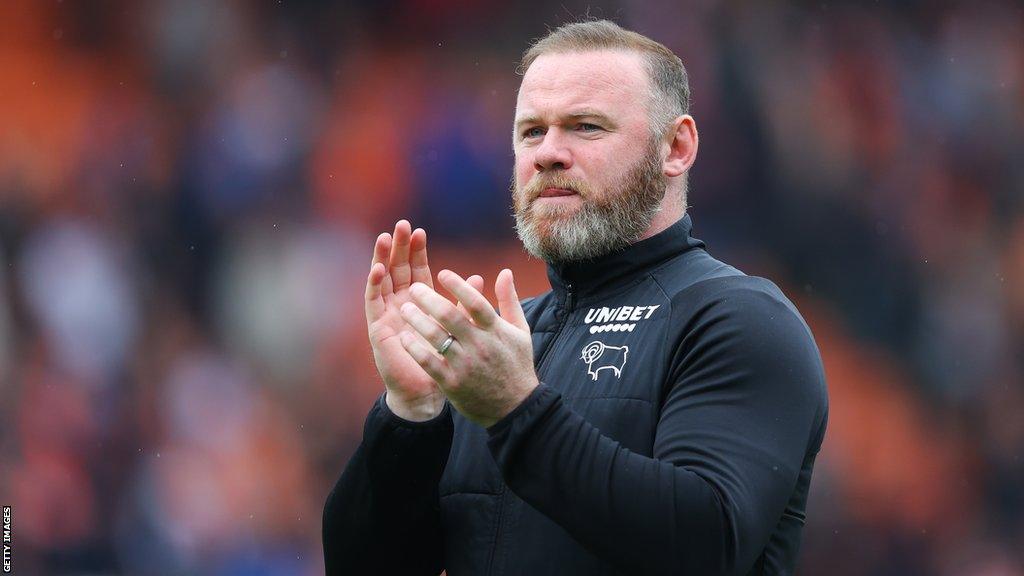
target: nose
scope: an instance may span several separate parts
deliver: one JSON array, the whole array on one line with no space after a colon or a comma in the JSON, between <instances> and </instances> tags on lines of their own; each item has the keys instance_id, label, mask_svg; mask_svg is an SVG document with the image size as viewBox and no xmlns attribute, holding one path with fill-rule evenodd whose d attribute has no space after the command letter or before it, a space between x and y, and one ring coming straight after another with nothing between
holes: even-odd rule
<instances>
[{"instance_id":1,"label":"nose","mask_svg":"<svg viewBox=\"0 0 1024 576\"><path fill-rule=\"evenodd\" d=\"M572 155L565 139L558 129L553 127L547 131L542 142L536 149L535 156L535 169L539 172L554 170L568 170L572 165Z\"/></svg>"}]
</instances>

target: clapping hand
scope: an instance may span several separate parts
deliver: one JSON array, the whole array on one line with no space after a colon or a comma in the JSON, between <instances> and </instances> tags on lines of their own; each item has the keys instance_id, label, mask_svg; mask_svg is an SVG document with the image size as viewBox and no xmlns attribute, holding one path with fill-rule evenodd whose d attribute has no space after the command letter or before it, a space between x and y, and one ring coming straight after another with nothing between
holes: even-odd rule
<instances>
[{"instance_id":1,"label":"clapping hand","mask_svg":"<svg viewBox=\"0 0 1024 576\"><path fill-rule=\"evenodd\" d=\"M400 311L403 304L411 301L410 286L417 282L432 291L433 285L427 256L425 231L419 228L413 231L408 221L401 220L395 225L394 234L382 233L376 240L365 292L365 310L369 337L376 365L387 389L386 401L390 409L397 415L408 420L420 421L429 419L439 414L444 405L445 397L434 381L408 353L402 345L400 334L410 330ZM480 290L484 287L482 277L470 277L469 282Z\"/></svg>"},{"instance_id":2,"label":"clapping hand","mask_svg":"<svg viewBox=\"0 0 1024 576\"><path fill-rule=\"evenodd\" d=\"M427 282L415 283L408 289L413 300L404 302L400 308L403 318L414 330L402 332L399 337L401 344L418 366L434 381L456 409L470 420L484 427L491 426L518 406L539 384L533 364L531 333L517 295L511 270L502 270L494 282L500 313L495 309L481 292L482 280L471 282L446 269L438 274L438 281L459 300L459 307L437 294ZM450 334L454 339L445 346Z\"/></svg>"}]
</instances>

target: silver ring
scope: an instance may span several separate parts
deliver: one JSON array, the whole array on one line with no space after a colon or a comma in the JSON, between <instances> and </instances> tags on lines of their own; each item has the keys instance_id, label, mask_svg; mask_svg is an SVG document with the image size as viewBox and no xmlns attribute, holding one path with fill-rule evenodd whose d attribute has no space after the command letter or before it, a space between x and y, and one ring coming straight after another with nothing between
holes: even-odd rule
<instances>
[{"instance_id":1,"label":"silver ring","mask_svg":"<svg viewBox=\"0 0 1024 576\"><path fill-rule=\"evenodd\" d=\"M455 339L450 333L445 341L441 345L437 350L439 354L444 355L448 351Z\"/></svg>"}]
</instances>

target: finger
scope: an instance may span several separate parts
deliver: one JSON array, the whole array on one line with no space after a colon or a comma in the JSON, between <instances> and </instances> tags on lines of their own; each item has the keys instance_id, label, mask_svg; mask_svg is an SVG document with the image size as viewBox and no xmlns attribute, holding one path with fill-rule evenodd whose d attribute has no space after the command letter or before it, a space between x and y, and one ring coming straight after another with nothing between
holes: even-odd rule
<instances>
[{"instance_id":1,"label":"finger","mask_svg":"<svg viewBox=\"0 0 1024 576\"><path fill-rule=\"evenodd\" d=\"M426 246L427 239L425 230L418 228L411 234L410 247L410 254L409 258L411 270L411 282L422 282L433 289L433 282L428 262Z\"/></svg>"},{"instance_id":2,"label":"finger","mask_svg":"<svg viewBox=\"0 0 1024 576\"><path fill-rule=\"evenodd\" d=\"M364 304L367 321L372 322L377 320L384 314L386 307L382 295L382 291L384 280L387 276L386 270L383 264L379 262L374 262L368 275L365 293L365 300Z\"/></svg>"},{"instance_id":3,"label":"finger","mask_svg":"<svg viewBox=\"0 0 1024 576\"><path fill-rule=\"evenodd\" d=\"M448 382L448 371L445 360L432 349L428 345L422 338L404 330L399 336L401 344L410 355L436 383L442 386Z\"/></svg>"},{"instance_id":4,"label":"finger","mask_svg":"<svg viewBox=\"0 0 1024 576\"><path fill-rule=\"evenodd\" d=\"M384 268L385 276L381 283L381 290L384 295L388 295L392 293L393 287L390 276L386 274L390 258L390 254L392 245L392 238L390 234L385 232L378 236L375 243L371 265L371 271L375 264L381 263Z\"/></svg>"},{"instance_id":5,"label":"finger","mask_svg":"<svg viewBox=\"0 0 1024 576\"><path fill-rule=\"evenodd\" d=\"M438 275L438 279L442 285L458 299L475 323L482 328L487 328L493 325L498 316L493 307L482 294L457 274L449 270L442 270Z\"/></svg>"},{"instance_id":6,"label":"finger","mask_svg":"<svg viewBox=\"0 0 1024 576\"><path fill-rule=\"evenodd\" d=\"M500 312L503 319L520 328L528 331L529 327L514 285L514 278L510 269L503 269L498 275L495 284L495 292Z\"/></svg>"},{"instance_id":7,"label":"finger","mask_svg":"<svg viewBox=\"0 0 1024 576\"><path fill-rule=\"evenodd\" d=\"M403 219L398 221L396 224L390 262L390 271L395 290L399 290L409 285L411 280L411 269L409 265L409 257L411 234L411 227L408 221Z\"/></svg>"},{"instance_id":8,"label":"finger","mask_svg":"<svg viewBox=\"0 0 1024 576\"><path fill-rule=\"evenodd\" d=\"M406 322L411 326L423 337L426 342L436 350L448 339L449 333L430 317L425 314L413 302L407 302L401 306L401 313ZM450 345L449 350L458 346L457 340Z\"/></svg>"},{"instance_id":9,"label":"finger","mask_svg":"<svg viewBox=\"0 0 1024 576\"><path fill-rule=\"evenodd\" d=\"M473 275L466 279L466 280L472 287L482 294L484 289L484 282L483 278L479 275ZM468 316L469 314L461 302L458 301L457 308Z\"/></svg>"},{"instance_id":10,"label":"finger","mask_svg":"<svg viewBox=\"0 0 1024 576\"><path fill-rule=\"evenodd\" d=\"M472 332L475 328L469 318L447 299L421 283L414 283L409 290L413 300L421 310L458 339L467 342L475 336Z\"/></svg>"}]
</instances>

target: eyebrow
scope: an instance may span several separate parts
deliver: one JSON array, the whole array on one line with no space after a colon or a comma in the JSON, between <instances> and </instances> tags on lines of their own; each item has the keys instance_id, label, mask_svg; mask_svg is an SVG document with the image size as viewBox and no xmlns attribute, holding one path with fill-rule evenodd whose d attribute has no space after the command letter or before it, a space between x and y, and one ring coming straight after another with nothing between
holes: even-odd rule
<instances>
[{"instance_id":1,"label":"eyebrow","mask_svg":"<svg viewBox=\"0 0 1024 576\"><path fill-rule=\"evenodd\" d=\"M608 116L595 110L589 109L580 109L564 115L560 116L558 120L578 120L586 118L594 119L609 126L614 126L615 124ZM516 120L514 125L518 129L525 125L542 123L541 117L534 115L529 115Z\"/></svg>"}]
</instances>

